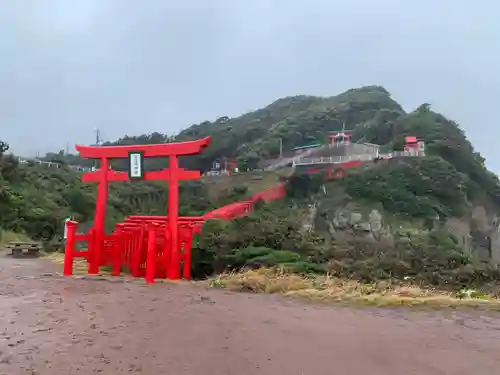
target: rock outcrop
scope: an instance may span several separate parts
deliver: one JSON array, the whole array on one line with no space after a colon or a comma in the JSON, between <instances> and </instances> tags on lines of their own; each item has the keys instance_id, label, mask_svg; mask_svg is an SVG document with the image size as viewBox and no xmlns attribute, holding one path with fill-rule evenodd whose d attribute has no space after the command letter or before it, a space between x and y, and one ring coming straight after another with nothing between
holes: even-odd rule
<instances>
[{"instance_id":1,"label":"rock outcrop","mask_svg":"<svg viewBox=\"0 0 500 375\"><path fill-rule=\"evenodd\" d=\"M316 202L310 206L309 213L303 228L316 230L329 233L332 238L347 239L356 237L376 241L392 241L397 238L406 238L429 231L418 220L412 221L404 221L384 213L382 208L367 207L353 200L337 188L318 198ZM489 261L500 264L500 214L491 209L492 205L482 202L471 207L469 215L461 218L448 218L443 224L437 216L432 224L434 228L441 224L453 235L464 250L485 261Z\"/></svg>"}]
</instances>

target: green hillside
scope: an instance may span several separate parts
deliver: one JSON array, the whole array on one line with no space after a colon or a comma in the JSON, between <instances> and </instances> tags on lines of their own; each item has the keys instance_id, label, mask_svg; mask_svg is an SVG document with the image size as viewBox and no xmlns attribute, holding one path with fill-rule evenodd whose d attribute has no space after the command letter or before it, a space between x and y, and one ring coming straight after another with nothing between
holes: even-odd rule
<instances>
[{"instance_id":1,"label":"green hillside","mask_svg":"<svg viewBox=\"0 0 500 375\"><path fill-rule=\"evenodd\" d=\"M282 140L284 153L295 147L315 142L328 143L327 132L340 129L344 123L346 128L354 130L353 141L385 144L387 149L401 149L405 135L415 135L425 140L428 155L442 159L441 166L456 179L463 179L464 186L463 190L469 200L486 195L498 203L500 194L498 178L487 170L484 165L484 159L475 151L458 124L431 110L428 104L423 104L414 111L406 113L384 88L377 86L368 86L346 91L336 96L325 98L310 96L297 96L280 99L266 107L226 121L205 122L191 126L172 137L158 133L128 136L108 144L161 143L166 141L195 139L212 135L212 144L202 155L182 159L185 167L203 170L210 169L214 160L224 158L237 158L242 167L255 167L258 160L275 157L279 154L280 139ZM89 161L80 159L74 155L66 155L62 153L47 155L45 159L73 164L92 165ZM165 161L150 160L150 168L165 167Z\"/></svg>"},{"instance_id":2,"label":"green hillside","mask_svg":"<svg viewBox=\"0 0 500 375\"><path fill-rule=\"evenodd\" d=\"M427 103L410 112L405 112L383 87L368 86L350 90L333 97L296 96L280 99L266 107L234 118L192 125L173 138L159 133L126 136L111 144L142 144L194 139L212 135L212 144L203 154L180 160L183 166L191 169L208 170L216 159L236 158L242 168L254 168L258 161L278 156L281 139L284 153L307 143L328 143L327 132L345 127L353 130L353 141L381 144L387 150L402 149L405 135L413 135L425 139L427 156L423 158L395 160L364 171L354 171L341 181L331 182L299 175L292 177L288 185L289 197L274 205L257 209L252 216L229 223L210 223L195 247L197 274L201 275L239 266L285 264L306 272L330 272L352 277L371 279L410 275L424 282L453 285L490 282L499 276L493 263L500 263L500 237L496 235L500 209L500 185L497 176L488 171L480 154L476 152L457 123L432 110ZM58 223L70 213L83 222L91 220L95 196L93 187L81 184L76 173L66 170L51 170L32 167L16 166L13 160L2 152L0 188L0 226L6 230L21 231L35 237L46 223ZM207 180L183 185L181 214L191 215L203 212L273 185L281 178L271 172L255 179L250 175L217 182ZM109 205L109 223L131 213L165 213L165 186L161 184L128 184L113 184ZM70 164L90 165L88 161L61 152L46 155L45 159ZM149 160L147 167L153 169L167 166L165 160ZM373 234L373 220L378 221L379 231Z\"/></svg>"},{"instance_id":3,"label":"green hillside","mask_svg":"<svg viewBox=\"0 0 500 375\"><path fill-rule=\"evenodd\" d=\"M348 130L367 123L383 113L385 117L398 116L404 113L402 108L383 87L369 86L351 90L336 96L325 98L304 95L279 99L266 107L226 121L204 122L189 127L173 137L157 133L123 137L115 142L105 144L132 144L159 143L175 140L180 141L212 136L212 144L202 155L186 158L183 163L191 168L205 170L210 168L214 159L227 158L238 158L241 164L249 164L253 168L257 161L266 158L279 156L280 138L283 143L283 151L287 152L298 146L315 142L324 143L328 142L328 131L341 129L344 122ZM72 155L65 155L61 153L47 155L46 159L56 161L65 161L71 164L91 165L87 161L81 160Z\"/></svg>"}]
</instances>

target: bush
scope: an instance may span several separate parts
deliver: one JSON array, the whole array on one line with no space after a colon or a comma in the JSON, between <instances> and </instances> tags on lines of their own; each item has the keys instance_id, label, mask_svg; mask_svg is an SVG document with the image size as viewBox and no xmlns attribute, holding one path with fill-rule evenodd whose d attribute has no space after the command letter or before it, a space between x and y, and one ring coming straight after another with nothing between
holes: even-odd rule
<instances>
[{"instance_id":1,"label":"bush","mask_svg":"<svg viewBox=\"0 0 500 375\"><path fill-rule=\"evenodd\" d=\"M415 237L409 241L398 241L394 244L385 244L356 239L347 242L333 251L329 267L329 271L337 276L351 278L367 282L373 282L381 280L397 280L402 281L409 278L414 282L446 288L458 289L467 286L484 287L490 283L500 280L500 270L498 266L476 262L460 250L447 235L440 232L435 232L428 236Z\"/></svg>"},{"instance_id":2,"label":"bush","mask_svg":"<svg viewBox=\"0 0 500 375\"><path fill-rule=\"evenodd\" d=\"M306 199L311 197L309 196L316 194L320 191L321 187L325 182L325 177L323 174L315 175L311 176L306 174L293 174L289 179L286 188L287 196L291 198L298 199Z\"/></svg>"},{"instance_id":3,"label":"bush","mask_svg":"<svg viewBox=\"0 0 500 375\"><path fill-rule=\"evenodd\" d=\"M439 158L426 158L422 160L413 161L407 165L390 164L376 169L369 170L363 173L349 174L340 182L350 196L382 203L385 210L400 215L413 218L433 219L437 216L443 219L448 216L460 216L464 212L466 200L466 194L465 190L466 180L452 165Z\"/></svg>"}]
</instances>

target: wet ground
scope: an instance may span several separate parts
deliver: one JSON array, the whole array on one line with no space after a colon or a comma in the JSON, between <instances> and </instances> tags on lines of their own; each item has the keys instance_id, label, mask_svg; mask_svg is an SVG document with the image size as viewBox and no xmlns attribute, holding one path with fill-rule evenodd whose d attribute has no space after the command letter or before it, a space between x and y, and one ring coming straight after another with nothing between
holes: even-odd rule
<instances>
[{"instance_id":1,"label":"wet ground","mask_svg":"<svg viewBox=\"0 0 500 375\"><path fill-rule=\"evenodd\" d=\"M308 305L297 301L288 301L275 296L235 294L186 285L159 284L148 286L142 284L65 278L55 276L53 266L44 260L0 258L0 375L37 374L49 375L96 374L112 375L128 373L155 375L163 374L250 375L264 374L329 375L406 375L445 375L495 375L500 373L500 316L482 313L427 313L398 310L367 310Z\"/></svg>"}]
</instances>

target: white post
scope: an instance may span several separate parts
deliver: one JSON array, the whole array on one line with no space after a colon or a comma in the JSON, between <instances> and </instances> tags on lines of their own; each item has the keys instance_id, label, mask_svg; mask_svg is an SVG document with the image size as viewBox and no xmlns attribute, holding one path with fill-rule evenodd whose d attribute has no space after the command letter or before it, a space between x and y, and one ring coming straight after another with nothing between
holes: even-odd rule
<instances>
[{"instance_id":1,"label":"white post","mask_svg":"<svg viewBox=\"0 0 500 375\"><path fill-rule=\"evenodd\" d=\"M65 241L67 238L67 223L72 219L68 217L68 218L65 219L64 228L64 230L63 237Z\"/></svg>"}]
</instances>

